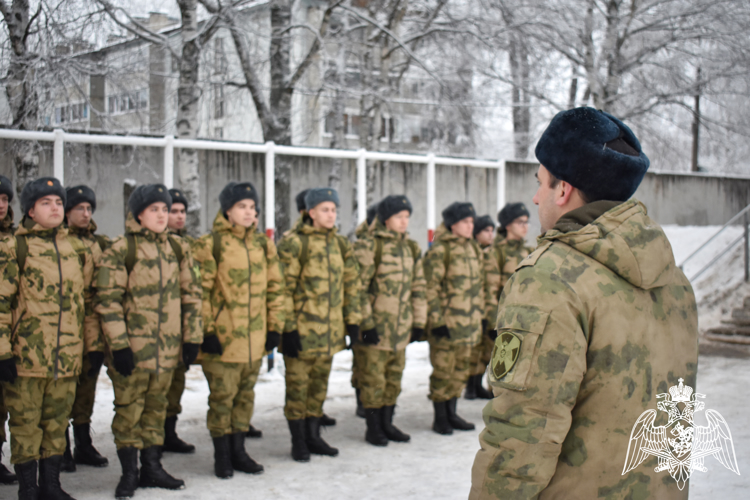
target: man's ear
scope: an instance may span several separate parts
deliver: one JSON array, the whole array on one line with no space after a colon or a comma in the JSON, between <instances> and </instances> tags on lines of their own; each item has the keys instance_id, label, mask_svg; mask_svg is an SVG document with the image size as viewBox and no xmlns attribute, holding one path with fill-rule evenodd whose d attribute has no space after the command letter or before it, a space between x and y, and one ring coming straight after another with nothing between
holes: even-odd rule
<instances>
[{"instance_id":1,"label":"man's ear","mask_svg":"<svg viewBox=\"0 0 750 500\"><path fill-rule=\"evenodd\" d=\"M575 189L572 185L566 182L561 180L558 184L557 189L557 195L555 203L561 207L567 205L570 201L572 195Z\"/></svg>"}]
</instances>

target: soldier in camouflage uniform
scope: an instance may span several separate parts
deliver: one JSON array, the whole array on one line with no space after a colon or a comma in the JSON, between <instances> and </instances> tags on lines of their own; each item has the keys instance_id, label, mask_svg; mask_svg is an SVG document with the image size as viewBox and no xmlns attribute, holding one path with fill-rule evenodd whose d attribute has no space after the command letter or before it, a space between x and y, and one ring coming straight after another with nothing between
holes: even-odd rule
<instances>
[{"instance_id":1,"label":"soldier in camouflage uniform","mask_svg":"<svg viewBox=\"0 0 750 500\"><path fill-rule=\"evenodd\" d=\"M424 258L424 272L427 283L428 315L430 358L433 370L430 380L430 398L433 402L435 415L433 426L434 431L442 435L452 434L453 430L474 430L474 424L463 420L456 412L457 400L466 384L469 374L472 348L479 344L483 330L484 304L484 290L483 255L478 244L472 237L475 212L471 203L455 202L443 211L443 223L437 229L433 245Z\"/></svg>"},{"instance_id":2,"label":"soldier in camouflage uniform","mask_svg":"<svg viewBox=\"0 0 750 500\"><path fill-rule=\"evenodd\" d=\"M201 363L210 388L207 424L215 449L215 474L221 478L230 478L235 470L250 473L260 473L264 468L246 454L244 441L254 409L254 386L257 380L265 353L277 347L283 330L284 297L282 292L283 282L277 251L273 241L257 230L257 212L258 193L250 182L230 182L221 192L219 198L221 208L214 221L213 232L200 238L196 244L196 258L201 263L203 295L202 303L205 332Z\"/></svg>"},{"instance_id":3,"label":"soldier in camouflage uniform","mask_svg":"<svg viewBox=\"0 0 750 500\"><path fill-rule=\"evenodd\" d=\"M74 457L70 452L70 442L67 429L66 434L67 445L62 470L66 472L76 471L76 463L98 467L108 466L108 459L100 454L93 445L90 430L91 418L94 407L97 381L104 358L104 352L94 352L88 357L84 357L82 369L76 387L76 394L70 417L72 421L75 446ZM66 189L65 217L70 235L77 238L91 250L95 264L99 262L102 252L112 243L108 237L96 234L97 226L91 217L96 209L96 196L92 189L82 184Z\"/></svg>"},{"instance_id":4,"label":"soldier in camouflage uniform","mask_svg":"<svg viewBox=\"0 0 750 500\"><path fill-rule=\"evenodd\" d=\"M92 309L92 284L94 263L91 252L75 238L69 236L64 220L65 191L57 179L46 177L28 183L22 192L21 201L24 216L15 237L6 237L0 243L0 379L3 383L4 400L10 414L11 456L18 478L20 499L72 499L61 489L59 475L66 443L65 431L75 395L76 384L85 352L91 359L100 348L98 320ZM37 460L40 481L37 487Z\"/></svg>"},{"instance_id":5,"label":"soldier in camouflage uniform","mask_svg":"<svg viewBox=\"0 0 750 500\"><path fill-rule=\"evenodd\" d=\"M473 236L483 251L490 247L492 244L494 236L495 223L489 215L485 215L476 217L474 223Z\"/></svg>"},{"instance_id":6,"label":"soldier in camouflage uniform","mask_svg":"<svg viewBox=\"0 0 750 500\"><path fill-rule=\"evenodd\" d=\"M356 260L351 245L345 237L338 235L335 227L338 193L330 188L319 188L308 191L305 200L308 212L302 225L279 243L279 255L283 269L285 282L286 316L281 348L286 366L286 400L285 413L292 437L292 457L298 461L309 461L310 453L337 456L338 450L328 445L320 436L320 419L326 394L333 355L345 347L345 333L354 341L359 334L360 312L360 282Z\"/></svg>"},{"instance_id":7,"label":"soldier in camouflage uniform","mask_svg":"<svg viewBox=\"0 0 750 500\"><path fill-rule=\"evenodd\" d=\"M684 377L685 383L695 387L698 349L697 312L692 287L675 263L672 249L661 227L647 215L644 205L631 198L650 164L633 132L621 120L591 108L579 108L558 113L542 136L536 148L539 187L533 202L538 205L542 232L537 249L524 260L502 290L497 318L498 336L489 371L495 397L484 410L485 429L480 436L481 448L474 461L470 499L525 498L621 498L688 499L688 486L681 491L669 474L655 472L659 458L650 455L640 467L623 475L631 428L646 409L656 408L656 397Z\"/></svg>"},{"instance_id":8,"label":"soldier in camouflage uniform","mask_svg":"<svg viewBox=\"0 0 750 500\"><path fill-rule=\"evenodd\" d=\"M0 240L8 236L12 236L15 230L13 211L10 205L12 201L14 194L12 183L7 177L0 175ZM0 385L0 458L2 458L2 448L7 439L5 431L5 425L8 415L3 398L2 385ZM11 472L4 464L0 463L0 484L14 484L17 480L16 475Z\"/></svg>"},{"instance_id":9,"label":"soldier in camouflage uniform","mask_svg":"<svg viewBox=\"0 0 750 500\"><path fill-rule=\"evenodd\" d=\"M409 239L406 232L413 207L406 197L401 195L391 195L383 199L378 206L378 216L372 224L370 232L355 243L355 254L361 270L362 290L361 357L360 361L362 401L366 414L367 424L366 441L377 446L386 446L388 441L407 442L411 437L399 430L392 422L397 398L401 391L401 380L405 363L405 351L407 344L422 337L426 321L427 311L424 277L419 246L415 241Z\"/></svg>"},{"instance_id":10,"label":"soldier in camouflage uniform","mask_svg":"<svg viewBox=\"0 0 750 500\"><path fill-rule=\"evenodd\" d=\"M167 226L171 198L165 186L158 184L138 186L128 201L129 211L126 221L126 234L117 238L103 254L96 275L97 296L96 309L101 318L102 329L111 354L107 370L114 388L115 413L112 429L123 473L115 493L117 498L130 498L138 486L182 489L184 482L169 475L161 466L161 447L163 443L168 391L173 373L180 359L188 366L195 360L202 340L201 309L201 292L189 245L184 240L168 235ZM137 464L138 450L141 456L140 481Z\"/></svg>"}]
</instances>

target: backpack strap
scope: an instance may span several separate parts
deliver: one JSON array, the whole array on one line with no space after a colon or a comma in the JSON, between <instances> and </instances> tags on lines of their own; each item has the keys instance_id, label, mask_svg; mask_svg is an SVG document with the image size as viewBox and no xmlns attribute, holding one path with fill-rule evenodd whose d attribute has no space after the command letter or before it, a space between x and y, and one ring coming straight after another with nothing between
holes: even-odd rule
<instances>
[{"instance_id":1,"label":"backpack strap","mask_svg":"<svg viewBox=\"0 0 750 500\"><path fill-rule=\"evenodd\" d=\"M168 236L168 240L177 258L178 266L181 266L183 259L183 253L182 248L180 244L176 239L171 236Z\"/></svg>"},{"instance_id":2,"label":"backpack strap","mask_svg":"<svg viewBox=\"0 0 750 500\"><path fill-rule=\"evenodd\" d=\"M213 231L212 233L213 244L213 248L212 252L217 268L218 266L221 254L221 235L217 232Z\"/></svg>"},{"instance_id":3,"label":"backpack strap","mask_svg":"<svg viewBox=\"0 0 750 500\"><path fill-rule=\"evenodd\" d=\"M26 235L16 235L16 246L17 262L20 276L23 272L28 254L28 244Z\"/></svg>"},{"instance_id":4,"label":"backpack strap","mask_svg":"<svg viewBox=\"0 0 750 500\"><path fill-rule=\"evenodd\" d=\"M125 260L125 264L128 275L131 273L134 267L136 259L137 243L135 235L132 233L126 233L127 251Z\"/></svg>"},{"instance_id":5,"label":"backpack strap","mask_svg":"<svg viewBox=\"0 0 750 500\"><path fill-rule=\"evenodd\" d=\"M337 240L340 250L341 255L343 260L345 259L345 255L347 247L348 240L343 236L339 235L336 235Z\"/></svg>"},{"instance_id":6,"label":"backpack strap","mask_svg":"<svg viewBox=\"0 0 750 500\"><path fill-rule=\"evenodd\" d=\"M421 251L419 247L419 244L415 241L410 239L408 240L407 240L411 250L412 256L416 265L416 263L421 257Z\"/></svg>"},{"instance_id":7,"label":"backpack strap","mask_svg":"<svg viewBox=\"0 0 750 500\"><path fill-rule=\"evenodd\" d=\"M381 238L375 237L376 245L375 254L374 258L375 268L375 275L377 275L378 270L382 260L383 243Z\"/></svg>"},{"instance_id":8,"label":"backpack strap","mask_svg":"<svg viewBox=\"0 0 750 500\"><path fill-rule=\"evenodd\" d=\"M96 240L101 250L104 251L108 248L109 244L106 237L102 235L95 235Z\"/></svg>"},{"instance_id":9,"label":"backpack strap","mask_svg":"<svg viewBox=\"0 0 750 500\"><path fill-rule=\"evenodd\" d=\"M308 259L309 239L307 235L303 233L300 233L299 236L302 245L299 257L300 269L300 276L306 264Z\"/></svg>"}]
</instances>

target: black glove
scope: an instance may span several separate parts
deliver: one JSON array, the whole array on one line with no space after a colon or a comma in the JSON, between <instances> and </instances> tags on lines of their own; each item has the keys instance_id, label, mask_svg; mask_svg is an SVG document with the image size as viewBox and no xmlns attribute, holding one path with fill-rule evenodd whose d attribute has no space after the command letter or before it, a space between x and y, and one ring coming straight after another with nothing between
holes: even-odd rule
<instances>
[{"instance_id":1,"label":"black glove","mask_svg":"<svg viewBox=\"0 0 750 500\"><path fill-rule=\"evenodd\" d=\"M424 334L424 329L422 328L416 328L416 327L412 329L412 334L410 339L410 343L412 342L416 342L420 340Z\"/></svg>"},{"instance_id":2,"label":"black glove","mask_svg":"<svg viewBox=\"0 0 750 500\"><path fill-rule=\"evenodd\" d=\"M199 353L200 345L196 343L184 343L182 347L182 359L186 369L190 367L195 361Z\"/></svg>"},{"instance_id":3,"label":"black glove","mask_svg":"<svg viewBox=\"0 0 750 500\"><path fill-rule=\"evenodd\" d=\"M346 349L351 349L354 345L358 343L359 337L360 329L358 325L346 325L346 331L350 341Z\"/></svg>"},{"instance_id":4,"label":"black glove","mask_svg":"<svg viewBox=\"0 0 750 500\"><path fill-rule=\"evenodd\" d=\"M129 377L132 373L135 366L133 353L130 347L121 349L112 352L114 365L116 371L125 377Z\"/></svg>"},{"instance_id":5,"label":"black glove","mask_svg":"<svg viewBox=\"0 0 750 500\"><path fill-rule=\"evenodd\" d=\"M210 334L212 335L205 336L202 344L201 345L201 349L204 353L209 354L215 354L219 355L223 354L223 350L220 342L216 334Z\"/></svg>"},{"instance_id":6,"label":"black glove","mask_svg":"<svg viewBox=\"0 0 750 500\"><path fill-rule=\"evenodd\" d=\"M450 339L450 332L447 326L444 326L446 325L435 328L434 327L431 331L432 335L437 338L443 338Z\"/></svg>"},{"instance_id":7,"label":"black glove","mask_svg":"<svg viewBox=\"0 0 750 500\"><path fill-rule=\"evenodd\" d=\"M371 329L362 331L362 339L364 344L370 345L374 345L378 344L380 340L379 335L376 328Z\"/></svg>"},{"instance_id":8,"label":"black glove","mask_svg":"<svg viewBox=\"0 0 750 500\"><path fill-rule=\"evenodd\" d=\"M282 336L282 344L283 354L292 358L297 358L299 353L302 349L301 341L300 336L298 330L294 330L289 332L285 332Z\"/></svg>"},{"instance_id":9,"label":"black glove","mask_svg":"<svg viewBox=\"0 0 750 500\"><path fill-rule=\"evenodd\" d=\"M492 329L494 330L489 330L488 333L489 338L494 342L496 339L498 335L498 333L497 329Z\"/></svg>"},{"instance_id":10,"label":"black glove","mask_svg":"<svg viewBox=\"0 0 750 500\"><path fill-rule=\"evenodd\" d=\"M89 363L91 367L87 374L89 378L93 378L97 377L100 371L104 361L105 356L103 352L93 351L88 353L88 357Z\"/></svg>"},{"instance_id":11,"label":"black glove","mask_svg":"<svg viewBox=\"0 0 750 500\"><path fill-rule=\"evenodd\" d=\"M481 319L482 333L483 334L488 331L488 326L489 324L487 320L485 319L483 319L482 321Z\"/></svg>"},{"instance_id":12,"label":"black glove","mask_svg":"<svg viewBox=\"0 0 750 500\"><path fill-rule=\"evenodd\" d=\"M268 331L265 344L265 349L268 353L272 352L274 348L278 347L282 336L278 333L273 331Z\"/></svg>"},{"instance_id":13,"label":"black glove","mask_svg":"<svg viewBox=\"0 0 750 500\"><path fill-rule=\"evenodd\" d=\"M0 361L0 381L7 382L13 384L17 377L17 370L16 363L14 357Z\"/></svg>"}]
</instances>

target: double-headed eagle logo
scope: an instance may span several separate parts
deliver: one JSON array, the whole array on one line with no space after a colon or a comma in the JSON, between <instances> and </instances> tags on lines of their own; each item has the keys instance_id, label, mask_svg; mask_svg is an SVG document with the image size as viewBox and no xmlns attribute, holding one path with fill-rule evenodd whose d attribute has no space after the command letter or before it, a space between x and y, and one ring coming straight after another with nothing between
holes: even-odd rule
<instances>
[{"instance_id":1,"label":"double-headed eagle logo","mask_svg":"<svg viewBox=\"0 0 750 500\"><path fill-rule=\"evenodd\" d=\"M669 394L663 393L656 396L659 401L656 408L668 414L668 424L661 426L653 425L658 413L653 409L643 412L633 427L630 438L623 475L636 468L651 455L658 457L656 472L667 470L676 481L679 489L683 489L693 470L708 471L703 462L706 456L713 455L723 466L739 475L739 471L730 430L724 418L715 410L706 410L707 426L695 426L693 417L695 413L704 409L705 403L696 398L705 398L704 394L694 393L692 387L684 385L681 377L677 386L670 387Z\"/></svg>"}]
</instances>

